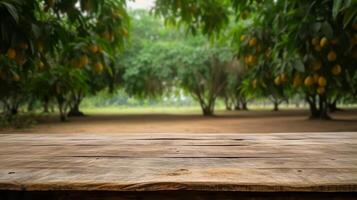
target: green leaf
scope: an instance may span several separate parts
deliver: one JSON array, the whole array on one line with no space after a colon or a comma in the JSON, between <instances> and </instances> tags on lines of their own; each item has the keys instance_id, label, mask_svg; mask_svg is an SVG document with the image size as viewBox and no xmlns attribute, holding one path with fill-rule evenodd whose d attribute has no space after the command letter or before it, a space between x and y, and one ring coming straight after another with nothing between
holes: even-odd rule
<instances>
[{"instance_id":1,"label":"green leaf","mask_svg":"<svg viewBox=\"0 0 357 200\"><path fill-rule=\"evenodd\" d=\"M304 64L303 63L301 59L296 59L294 63L294 67L297 71L302 72L306 71L305 70Z\"/></svg>"},{"instance_id":2,"label":"green leaf","mask_svg":"<svg viewBox=\"0 0 357 200\"><path fill-rule=\"evenodd\" d=\"M344 15L343 21L343 25L345 29L351 21L351 20L357 16L357 9L353 7L352 7L348 9L347 9Z\"/></svg>"},{"instance_id":3,"label":"green leaf","mask_svg":"<svg viewBox=\"0 0 357 200\"><path fill-rule=\"evenodd\" d=\"M337 15L338 15L340 10L342 6L342 2L344 1L341 0L334 0L333 5L333 11L332 9L333 18L336 19Z\"/></svg>"},{"instance_id":4,"label":"green leaf","mask_svg":"<svg viewBox=\"0 0 357 200\"><path fill-rule=\"evenodd\" d=\"M332 38L333 36L333 30L330 24L326 21L326 22L323 23L321 29L323 34L329 38Z\"/></svg>"},{"instance_id":5,"label":"green leaf","mask_svg":"<svg viewBox=\"0 0 357 200\"><path fill-rule=\"evenodd\" d=\"M35 38L39 38L41 34L41 31L40 26L39 28L36 24L32 23L31 26L32 31L35 37Z\"/></svg>"},{"instance_id":6,"label":"green leaf","mask_svg":"<svg viewBox=\"0 0 357 200\"><path fill-rule=\"evenodd\" d=\"M311 26L312 32L315 33L319 32L322 26L323 25L319 22L315 22L317 23L313 23Z\"/></svg>"},{"instance_id":7,"label":"green leaf","mask_svg":"<svg viewBox=\"0 0 357 200\"><path fill-rule=\"evenodd\" d=\"M12 4L5 2L0 2L0 4L1 4L6 7L7 10L12 17L17 24L19 20L19 18L18 11L16 9Z\"/></svg>"}]
</instances>

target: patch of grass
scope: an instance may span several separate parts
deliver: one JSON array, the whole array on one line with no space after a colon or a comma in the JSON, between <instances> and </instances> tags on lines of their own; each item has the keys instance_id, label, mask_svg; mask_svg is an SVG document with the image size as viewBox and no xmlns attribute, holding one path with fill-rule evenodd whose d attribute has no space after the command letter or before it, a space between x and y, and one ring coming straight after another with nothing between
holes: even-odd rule
<instances>
[{"instance_id":1,"label":"patch of grass","mask_svg":"<svg viewBox=\"0 0 357 200\"><path fill-rule=\"evenodd\" d=\"M199 107L103 107L99 108L82 108L81 111L82 111L86 114L199 114L201 111Z\"/></svg>"},{"instance_id":2,"label":"patch of grass","mask_svg":"<svg viewBox=\"0 0 357 200\"><path fill-rule=\"evenodd\" d=\"M80 110L86 114L143 114L201 114L202 112L200 106L188 106L170 107L166 106L162 107L158 106L151 106L153 107L147 106L134 107L120 106L98 107L89 107L84 106ZM251 104L248 106L250 110L272 110L274 106L270 105L261 105ZM284 110L308 109L302 106L298 108L294 105L281 105L280 108ZM221 113L226 111L223 105L218 105L215 109L217 113Z\"/></svg>"},{"instance_id":3,"label":"patch of grass","mask_svg":"<svg viewBox=\"0 0 357 200\"><path fill-rule=\"evenodd\" d=\"M93 115L98 115L119 114L123 115L140 114L174 114L178 115L193 114L201 115L202 113L200 107L108 107L92 108L84 107L86 108L81 108L81 110L84 114ZM257 110L257 111L272 110L272 107L267 107L251 106L248 108L252 111ZM216 113L226 113L226 112L230 113L232 111L226 111L223 107L219 107L215 109ZM283 110L296 110L296 108L282 107L280 108ZM299 108L302 109L307 109L305 108Z\"/></svg>"}]
</instances>

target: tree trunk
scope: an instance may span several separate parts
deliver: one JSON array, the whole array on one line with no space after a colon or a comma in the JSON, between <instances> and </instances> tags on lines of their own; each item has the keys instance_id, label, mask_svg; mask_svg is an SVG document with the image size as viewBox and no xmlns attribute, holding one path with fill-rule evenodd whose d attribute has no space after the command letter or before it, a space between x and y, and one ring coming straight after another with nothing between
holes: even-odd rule
<instances>
[{"instance_id":1,"label":"tree trunk","mask_svg":"<svg viewBox=\"0 0 357 200\"><path fill-rule=\"evenodd\" d=\"M328 108L329 106L329 111L332 113L337 111L337 108L336 101L335 101L331 103L329 103Z\"/></svg>"},{"instance_id":2,"label":"tree trunk","mask_svg":"<svg viewBox=\"0 0 357 200\"><path fill-rule=\"evenodd\" d=\"M328 104L327 100L325 96L319 96L319 105L320 113L319 118L322 119L328 120L332 118L328 115Z\"/></svg>"},{"instance_id":3,"label":"tree trunk","mask_svg":"<svg viewBox=\"0 0 357 200\"><path fill-rule=\"evenodd\" d=\"M328 106L329 112L334 113L332 112L342 111L342 109L338 108L337 105L337 98L333 101L328 103Z\"/></svg>"},{"instance_id":4,"label":"tree trunk","mask_svg":"<svg viewBox=\"0 0 357 200\"><path fill-rule=\"evenodd\" d=\"M317 109L315 104L313 104L309 103L310 113L310 117L308 118L313 119L317 119L319 116L319 110Z\"/></svg>"},{"instance_id":5,"label":"tree trunk","mask_svg":"<svg viewBox=\"0 0 357 200\"><path fill-rule=\"evenodd\" d=\"M202 112L204 116L213 116L214 114L215 100L211 100L208 104L208 105L202 102L201 105Z\"/></svg>"},{"instance_id":6,"label":"tree trunk","mask_svg":"<svg viewBox=\"0 0 357 200\"><path fill-rule=\"evenodd\" d=\"M69 112L67 116L70 117L80 117L84 116L84 113L79 110L79 104L76 103L73 107L71 107Z\"/></svg>"},{"instance_id":7,"label":"tree trunk","mask_svg":"<svg viewBox=\"0 0 357 200\"><path fill-rule=\"evenodd\" d=\"M70 117L80 117L84 116L84 113L80 111L79 106L80 108L80 103L81 103L84 97L83 93L81 93L80 91L77 93L74 92L71 97L70 111L69 112L67 116Z\"/></svg>"},{"instance_id":8,"label":"tree trunk","mask_svg":"<svg viewBox=\"0 0 357 200\"><path fill-rule=\"evenodd\" d=\"M318 118L319 114L316 104L316 100L315 96L312 96L310 100L310 97L307 97L307 101L309 105L310 115L310 119L314 119Z\"/></svg>"},{"instance_id":9,"label":"tree trunk","mask_svg":"<svg viewBox=\"0 0 357 200\"><path fill-rule=\"evenodd\" d=\"M206 116L213 116L214 112L211 108L207 106L207 107L202 108L203 115Z\"/></svg>"},{"instance_id":10,"label":"tree trunk","mask_svg":"<svg viewBox=\"0 0 357 200\"><path fill-rule=\"evenodd\" d=\"M248 109L247 105L247 101L245 97L243 96L241 96L240 99L241 105L241 109L245 111L249 110Z\"/></svg>"},{"instance_id":11,"label":"tree trunk","mask_svg":"<svg viewBox=\"0 0 357 200\"><path fill-rule=\"evenodd\" d=\"M48 102L46 102L45 101L44 106L43 110L44 108L43 112L45 113L49 113L49 109Z\"/></svg>"},{"instance_id":12,"label":"tree trunk","mask_svg":"<svg viewBox=\"0 0 357 200\"><path fill-rule=\"evenodd\" d=\"M28 103L27 111L29 112L32 112L34 109L35 102L33 99L29 101L31 102Z\"/></svg>"},{"instance_id":13,"label":"tree trunk","mask_svg":"<svg viewBox=\"0 0 357 200\"><path fill-rule=\"evenodd\" d=\"M319 96L319 100L317 102L316 96L311 96L311 100L310 97L307 97L307 100L309 104L310 112L310 119L318 119L327 120L331 119L331 118L328 113L328 104L325 96Z\"/></svg>"},{"instance_id":14,"label":"tree trunk","mask_svg":"<svg viewBox=\"0 0 357 200\"><path fill-rule=\"evenodd\" d=\"M60 121L62 122L66 122L67 120L67 118L65 114L61 113L60 116Z\"/></svg>"},{"instance_id":15,"label":"tree trunk","mask_svg":"<svg viewBox=\"0 0 357 200\"><path fill-rule=\"evenodd\" d=\"M273 111L279 111L279 105L278 101L274 101L274 107Z\"/></svg>"},{"instance_id":16,"label":"tree trunk","mask_svg":"<svg viewBox=\"0 0 357 200\"><path fill-rule=\"evenodd\" d=\"M43 112L45 113L49 113L49 100L46 96L43 101Z\"/></svg>"},{"instance_id":17,"label":"tree trunk","mask_svg":"<svg viewBox=\"0 0 357 200\"><path fill-rule=\"evenodd\" d=\"M225 106L227 111L231 111L232 110L232 106L228 97L223 98L225 99Z\"/></svg>"},{"instance_id":18,"label":"tree trunk","mask_svg":"<svg viewBox=\"0 0 357 200\"><path fill-rule=\"evenodd\" d=\"M10 111L10 113L13 117L14 116L18 114L18 108L15 106L13 106Z\"/></svg>"},{"instance_id":19,"label":"tree trunk","mask_svg":"<svg viewBox=\"0 0 357 200\"><path fill-rule=\"evenodd\" d=\"M15 102L12 102L8 104L8 111L7 115L12 116L16 116L18 114L19 104Z\"/></svg>"},{"instance_id":20,"label":"tree trunk","mask_svg":"<svg viewBox=\"0 0 357 200\"><path fill-rule=\"evenodd\" d=\"M226 110L228 111L232 111L232 108L228 105L226 105Z\"/></svg>"},{"instance_id":21,"label":"tree trunk","mask_svg":"<svg viewBox=\"0 0 357 200\"><path fill-rule=\"evenodd\" d=\"M234 110L241 110L241 107L239 98L237 98L235 102Z\"/></svg>"},{"instance_id":22,"label":"tree trunk","mask_svg":"<svg viewBox=\"0 0 357 200\"><path fill-rule=\"evenodd\" d=\"M246 110L248 110L247 103L248 102L244 101L242 103L242 110L248 111Z\"/></svg>"},{"instance_id":23,"label":"tree trunk","mask_svg":"<svg viewBox=\"0 0 357 200\"><path fill-rule=\"evenodd\" d=\"M59 95L58 97L57 95L58 106L60 114L60 120L61 122L65 122L67 119L66 111L64 110L66 110L65 105L65 101L64 97L63 97Z\"/></svg>"}]
</instances>

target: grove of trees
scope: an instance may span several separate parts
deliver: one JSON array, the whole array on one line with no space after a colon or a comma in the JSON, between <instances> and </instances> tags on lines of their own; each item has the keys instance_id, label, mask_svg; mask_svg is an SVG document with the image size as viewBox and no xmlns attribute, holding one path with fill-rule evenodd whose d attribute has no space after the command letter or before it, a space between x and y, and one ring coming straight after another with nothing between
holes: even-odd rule
<instances>
[{"instance_id":1,"label":"grove of trees","mask_svg":"<svg viewBox=\"0 0 357 200\"><path fill-rule=\"evenodd\" d=\"M140 98L160 98L165 95L184 92L192 96L201 106L203 115L213 115L217 99L223 99L227 109L247 109L247 102L251 99L269 99L274 106L274 110L278 110L281 103L292 98L298 98L307 102L310 107L310 118L329 119L329 113L337 110L337 103L341 101L357 102L357 2L353 0L208 0L157 0L154 8L150 11L139 10L133 11L128 9L125 0L0 0L0 104L4 117L10 120L18 114L20 108L26 107L27 112L42 106L43 112L48 112L51 106L56 105L61 120L65 121L68 116L79 116L84 114L79 109L83 98L103 90L113 91L122 88L130 95Z\"/></svg>"}]
</instances>

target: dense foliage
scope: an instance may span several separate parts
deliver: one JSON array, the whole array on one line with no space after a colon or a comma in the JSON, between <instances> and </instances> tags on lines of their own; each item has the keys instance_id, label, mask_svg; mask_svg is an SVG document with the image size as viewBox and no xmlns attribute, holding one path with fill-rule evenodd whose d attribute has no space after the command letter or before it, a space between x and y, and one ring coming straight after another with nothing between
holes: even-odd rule
<instances>
[{"instance_id":1,"label":"dense foliage","mask_svg":"<svg viewBox=\"0 0 357 200\"><path fill-rule=\"evenodd\" d=\"M249 67L251 89L245 89L249 92L253 92L258 96L262 95L271 98L276 105L283 100L287 99L293 93L300 93L309 104L312 118L329 118L328 111L335 109L337 100L349 98L356 101L356 90L357 70L356 66L357 40L357 1L339 0L310 1L286 0L269 0L261 1L249 0L241 1L235 0L219 1L211 0L207 1L177 0L166 1L158 0L155 9L156 14L164 16L167 21L174 24L183 24L194 33L199 31L213 38L221 38L230 40L230 46L235 49L238 59ZM212 8L217 8L217 12L212 12Z\"/></svg>"},{"instance_id":2,"label":"dense foliage","mask_svg":"<svg viewBox=\"0 0 357 200\"><path fill-rule=\"evenodd\" d=\"M149 16L147 12L138 11L133 13L132 40L134 44L126 49L122 59L122 63L124 67L124 87L128 93L140 98L156 98L171 94L177 94L178 96L184 92L192 96L200 105L204 115L212 115L214 111L215 102L218 97L223 91L227 85L228 67L233 57L231 49L220 46L212 46L206 38L201 35L194 36L185 34L183 30L177 30L164 27L162 21ZM145 36L141 35L145 32Z\"/></svg>"},{"instance_id":3,"label":"dense foliage","mask_svg":"<svg viewBox=\"0 0 357 200\"><path fill-rule=\"evenodd\" d=\"M72 114L78 114L78 107L80 102L86 94L95 92L103 88L112 80L113 73L111 67L116 64L114 58L122 47L128 34L129 22L125 6L125 1L109 0L104 1L92 0L44 0L30 0L26 1L16 0L1 0L0 5L0 87L1 94L0 99L6 115L16 115L20 106L26 103L30 106L37 101L44 103L44 109L47 113L49 102L57 102L62 121L66 119L68 108Z\"/></svg>"}]
</instances>

